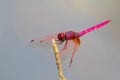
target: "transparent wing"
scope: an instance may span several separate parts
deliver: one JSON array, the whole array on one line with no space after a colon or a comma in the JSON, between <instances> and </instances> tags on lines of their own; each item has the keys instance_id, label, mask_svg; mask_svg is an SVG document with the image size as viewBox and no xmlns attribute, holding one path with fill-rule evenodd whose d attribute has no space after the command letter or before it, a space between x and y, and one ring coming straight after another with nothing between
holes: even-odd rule
<instances>
[{"instance_id":1,"label":"transparent wing","mask_svg":"<svg viewBox=\"0 0 120 80\"><path fill-rule=\"evenodd\" d=\"M47 36L45 37L32 39L29 43L29 46L31 47L35 47L42 48L40 47L47 48L51 47L52 39L56 39L54 40L58 41L57 36L57 34L52 34L54 35Z\"/></svg>"}]
</instances>

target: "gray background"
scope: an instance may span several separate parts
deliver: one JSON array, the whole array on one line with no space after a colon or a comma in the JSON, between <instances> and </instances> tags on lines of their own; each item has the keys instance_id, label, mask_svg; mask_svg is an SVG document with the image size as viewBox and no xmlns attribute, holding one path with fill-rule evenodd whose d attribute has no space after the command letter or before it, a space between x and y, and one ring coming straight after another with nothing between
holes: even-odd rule
<instances>
[{"instance_id":1,"label":"gray background","mask_svg":"<svg viewBox=\"0 0 120 80\"><path fill-rule=\"evenodd\" d=\"M74 60L71 68L69 68L65 65L63 69L64 74L67 79L68 80L120 80L120 26L119 28L120 22L120 1L118 0L0 0L0 80L59 80L53 52L49 52L43 49L31 48L28 45L28 43L32 38L37 37L41 37L58 32L71 30L76 31L80 31L97 24L105 20L109 19L113 20L103 28L100 29L88 34L83 37L81 37L81 44L74 57Z\"/></svg>"}]
</instances>

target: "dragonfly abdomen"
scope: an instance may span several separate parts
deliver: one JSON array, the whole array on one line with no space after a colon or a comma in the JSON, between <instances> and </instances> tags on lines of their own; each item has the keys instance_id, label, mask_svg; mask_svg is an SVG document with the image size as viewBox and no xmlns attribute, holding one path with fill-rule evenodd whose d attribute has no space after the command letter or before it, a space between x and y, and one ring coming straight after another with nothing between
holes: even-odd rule
<instances>
[{"instance_id":1,"label":"dragonfly abdomen","mask_svg":"<svg viewBox=\"0 0 120 80\"><path fill-rule=\"evenodd\" d=\"M107 20L103 22L94 26L87 29L83 31L79 32L78 33L78 34L80 37L88 33L93 31L102 27L111 21L112 20Z\"/></svg>"}]
</instances>

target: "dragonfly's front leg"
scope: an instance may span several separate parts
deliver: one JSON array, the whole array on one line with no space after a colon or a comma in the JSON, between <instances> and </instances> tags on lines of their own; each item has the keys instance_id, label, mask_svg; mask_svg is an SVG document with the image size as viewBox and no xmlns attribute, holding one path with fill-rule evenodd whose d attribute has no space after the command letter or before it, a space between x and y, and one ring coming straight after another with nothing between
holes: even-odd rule
<instances>
[{"instance_id":1,"label":"dragonfly's front leg","mask_svg":"<svg viewBox=\"0 0 120 80\"><path fill-rule=\"evenodd\" d=\"M62 49L62 51L66 50L68 41L67 39Z\"/></svg>"},{"instance_id":2,"label":"dragonfly's front leg","mask_svg":"<svg viewBox=\"0 0 120 80\"><path fill-rule=\"evenodd\" d=\"M64 41L65 40L59 41L60 40L55 40L58 45L61 45Z\"/></svg>"},{"instance_id":3,"label":"dragonfly's front leg","mask_svg":"<svg viewBox=\"0 0 120 80\"><path fill-rule=\"evenodd\" d=\"M60 57L63 53L67 48L68 40L67 39L64 45L60 51Z\"/></svg>"}]
</instances>

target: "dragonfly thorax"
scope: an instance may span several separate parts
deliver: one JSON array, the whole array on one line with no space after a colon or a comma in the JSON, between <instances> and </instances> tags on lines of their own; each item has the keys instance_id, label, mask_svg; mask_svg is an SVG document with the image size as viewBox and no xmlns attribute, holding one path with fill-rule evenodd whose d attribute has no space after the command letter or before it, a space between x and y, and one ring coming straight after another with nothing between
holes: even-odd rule
<instances>
[{"instance_id":1,"label":"dragonfly thorax","mask_svg":"<svg viewBox=\"0 0 120 80\"><path fill-rule=\"evenodd\" d=\"M67 31L69 32L66 32L65 36L66 34L66 40L71 40L72 39L79 38L79 36L77 32L71 31Z\"/></svg>"}]
</instances>

